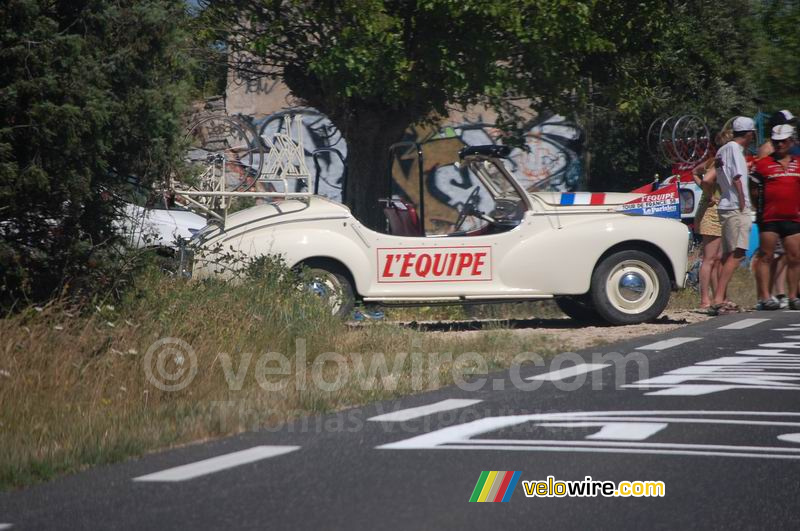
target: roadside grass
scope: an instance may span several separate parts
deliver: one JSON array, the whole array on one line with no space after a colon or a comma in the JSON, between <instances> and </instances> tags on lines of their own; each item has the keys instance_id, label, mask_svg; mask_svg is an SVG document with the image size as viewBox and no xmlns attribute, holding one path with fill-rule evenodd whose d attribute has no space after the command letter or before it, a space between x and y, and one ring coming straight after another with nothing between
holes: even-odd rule
<instances>
[{"instance_id":1,"label":"roadside grass","mask_svg":"<svg viewBox=\"0 0 800 531\"><path fill-rule=\"evenodd\" d=\"M553 301L468 307L438 307L387 310L387 320L500 319L479 334L429 333L381 321L353 327L331 317L318 300L297 289L297 283L281 269L266 264L254 280L233 284L215 281L187 282L150 269L139 277L135 286L120 303L77 309L57 302L0 320L0 489L18 488L95 465L111 463L154 450L248 430L271 429L295 418L332 411L447 385L476 373L508 368L517 354L532 351L546 358L570 348L558 335L518 335L505 328L502 319L563 318ZM148 349L162 338L177 338L189 345L167 344L153 351L150 371L166 385L182 381L160 378L159 370L169 377L188 373L194 355L198 373L186 388L168 392L153 385L144 372ZM731 299L746 308L752 307L755 297L752 274L744 269L738 271L730 288ZM672 294L669 310L691 309L699 306L699 294L689 289Z\"/></svg>"},{"instance_id":2,"label":"roadside grass","mask_svg":"<svg viewBox=\"0 0 800 531\"><path fill-rule=\"evenodd\" d=\"M384 322L352 327L331 317L325 307L279 271L266 268L260 278L233 285L220 282L187 282L150 270L137 279L136 287L119 303L79 309L57 302L0 320L0 489L18 488L94 465L111 463L158 449L250 430L267 429L303 415L318 414L443 386L475 373L507 368L516 354L533 351L545 357L564 350L557 337L523 338L499 327L480 334L432 334ZM166 384L179 384L181 371L186 376L196 358L197 375L183 390L167 391L154 386L144 371L148 350L162 338L180 338L189 348L173 342L153 351L149 366L154 377Z\"/></svg>"}]
</instances>

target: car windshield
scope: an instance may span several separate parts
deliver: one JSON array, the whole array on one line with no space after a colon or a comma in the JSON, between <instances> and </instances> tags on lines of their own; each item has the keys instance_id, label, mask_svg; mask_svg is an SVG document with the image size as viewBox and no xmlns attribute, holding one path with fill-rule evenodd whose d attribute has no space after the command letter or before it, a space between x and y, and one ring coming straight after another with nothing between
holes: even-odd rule
<instances>
[{"instance_id":1,"label":"car windshield","mask_svg":"<svg viewBox=\"0 0 800 531\"><path fill-rule=\"evenodd\" d=\"M482 160L476 160L470 163L469 167L472 172L477 174L486 185L493 196L498 197L518 197L518 193L504 170L498 166L497 161L484 159Z\"/></svg>"}]
</instances>

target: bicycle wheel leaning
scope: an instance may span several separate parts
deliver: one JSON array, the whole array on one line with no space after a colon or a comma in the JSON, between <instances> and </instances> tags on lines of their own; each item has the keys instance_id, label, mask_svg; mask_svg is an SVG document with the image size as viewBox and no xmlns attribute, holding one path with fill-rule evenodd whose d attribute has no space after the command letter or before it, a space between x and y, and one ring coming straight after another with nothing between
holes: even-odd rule
<instances>
[{"instance_id":1,"label":"bicycle wheel leaning","mask_svg":"<svg viewBox=\"0 0 800 531\"><path fill-rule=\"evenodd\" d=\"M260 138L250 124L240 118L225 116L211 116L197 121L191 124L185 137L186 150L184 160L188 168L187 185L192 189L200 191L217 191L236 192L247 191L255 185L260 175L264 158Z\"/></svg>"}]
</instances>

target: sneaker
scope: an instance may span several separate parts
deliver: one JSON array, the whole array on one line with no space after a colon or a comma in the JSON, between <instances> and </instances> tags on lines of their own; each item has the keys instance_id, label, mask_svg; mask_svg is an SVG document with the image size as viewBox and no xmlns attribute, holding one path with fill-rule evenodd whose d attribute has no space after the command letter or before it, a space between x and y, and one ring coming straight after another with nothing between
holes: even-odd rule
<instances>
[{"instance_id":1,"label":"sneaker","mask_svg":"<svg viewBox=\"0 0 800 531\"><path fill-rule=\"evenodd\" d=\"M789 308L793 310L800 310L800 298L791 298L789 302Z\"/></svg>"},{"instance_id":2,"label":"sneaker","mask_svg":"<svg viewBox=\"0 0 800 531\"><path fill-rule=\"evenodd\" d=\"M789 298L784 294L783 294L776 295L780 305L780 309L787 309L789 306Z\"/></svg>"},{"instance_id":3,"label":"sneaker","mask_svg":"<svg viewBox=\"0 0 800 531\"><path fill-rule=\"evenodd\" d=\"M780 302L774 297L770 297L769 299L763 300L759 300L756 306L756 310L763 311L765 310L768 311L780 310Z\"/></svg>"}]
</instances>

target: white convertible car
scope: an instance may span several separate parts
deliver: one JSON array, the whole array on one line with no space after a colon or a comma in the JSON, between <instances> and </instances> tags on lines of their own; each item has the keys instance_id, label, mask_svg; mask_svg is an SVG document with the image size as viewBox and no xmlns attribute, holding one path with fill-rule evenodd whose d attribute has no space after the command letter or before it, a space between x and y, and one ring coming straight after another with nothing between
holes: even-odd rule
<instances>
[{"instance_id":1,"label":"white convertible car","mask_svg":"<svg viewBox=\"0 0 800 531\"><path fill-rule=\"evenodd\" d=\"M193 239L195 247L193 277L197 279L220 273L220 256L232 250L248 257L270 254L281 255L290 267L310 267L313 280L311 288L326 299L335 313L347 316L356 300L386 304L452 303L457 304L530 300L554 298L563 311L574 318L600 318L612 324L632 324L657 318L667 305L671 290L683 287L687 268L688 230L679 220L677 189L663 189L650 194L527 192L510 176L501 159L509 152L502 146L478 146L462 149L458 169L470 177L469 197L455 205L451 219L435 219L425 216L424 207L395 197L380 202L387 219L387 229L381 233L363 226L344 205L313 195L280 199L233 213L220 222L210 224Z\"/></svg>"}]
</instances>

